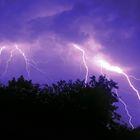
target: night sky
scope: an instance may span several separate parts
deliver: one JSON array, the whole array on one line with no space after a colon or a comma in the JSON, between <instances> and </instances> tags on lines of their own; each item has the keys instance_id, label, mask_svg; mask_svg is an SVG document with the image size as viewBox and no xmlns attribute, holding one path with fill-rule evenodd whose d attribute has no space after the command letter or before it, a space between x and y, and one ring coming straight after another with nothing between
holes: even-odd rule
<instances>
[{"instance_id":1,"label":"night sky","mask_svg":"<svg viewBox=\"0 0 140 140\"><path fill-rule=\"evenodd\" d=\"M0 0L0 49L0 59L0 81L5 83L9 79L23 75L28 79L32 79L33 82L44 83L51 83L63 79L68 80L70 79L74 80L78 78L84 79L86 71L82 58L82 52L74 48L73 44L77 45L85 51L86 62L89 69L89 76L95 75L100 76L100 68L95 63L96 58L101 57L107 60L112 64L120 67L129 75L133 75L140 78L140 22L140 0ZM109 72L105 70L103 72L110 78L116 81L120 87L118 92L119 94L128 106L128 109L133 118L132 123L136 126L140 125L140 102L137 97L135 92L130 88L125 77L117 73ZM129 121L123 106L120 102L119 105L120 107L119 112L123 115L123 119L127 122ZM131 78L131 80L135 87L140 91L140 82Z\"/></svg>"}]
</instances>

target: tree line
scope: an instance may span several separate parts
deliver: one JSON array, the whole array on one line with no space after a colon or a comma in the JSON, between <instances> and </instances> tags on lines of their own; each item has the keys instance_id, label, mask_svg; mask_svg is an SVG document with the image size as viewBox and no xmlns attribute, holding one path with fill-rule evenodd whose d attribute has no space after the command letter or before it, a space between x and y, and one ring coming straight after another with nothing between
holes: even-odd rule
<instances>
[{"instance_id":1,"label":"tree line","mask_svg":"<svg viewBox=\"0 0 140 140\"><path fill-rule=\"evenodd\" d=\"M21 75L18 79L14 78L8 81L8 85L0 84L0 119L1 123L0 128L10 135L22 135L23 133L26 135L46 135L58 133L59 134L66 134L70 136L82 138L83 136L88 137L93 137L95 140L104 137L104 139L126 139L135 140L140 139L140 132L139 128L133 129L130 128L125 124L120 123L121 117L116 111L118 107L114 104L119 101L118 97L114 91L119 87L113 80L109 80L104 76L99 76L99 78L92 76L87 84L85 84L84 80L69 81L61 80L51 85L46 84L42 86L38 84L33 84L31 80L27 80Z\"/></svg>"}]
</instances>

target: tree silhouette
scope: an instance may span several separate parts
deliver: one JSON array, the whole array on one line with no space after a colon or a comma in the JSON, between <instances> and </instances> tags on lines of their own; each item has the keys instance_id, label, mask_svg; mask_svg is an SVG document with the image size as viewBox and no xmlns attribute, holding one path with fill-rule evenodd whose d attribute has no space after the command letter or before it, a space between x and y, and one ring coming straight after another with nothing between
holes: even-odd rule
<instances>
[{"instance_id":1,"label":"tree silhouette","mask_svg":"<svg viewBox=\"0 0 140 140\"><path fill-rule=\"evenodd\" d=\"M118 98L114 91L114 90L118 88L117 84L113 80L109 80L104 76L100 76L97 80L95 76L91 76L89 83L85 84L83 80L69 81L67 82L63 80L57 82L50 85L44 85L43 87L38 84L33 84L31 80L27 80L22 76L18 77L20 78L10 80L7 85L0 85L0 99L1 115L2 124L0 127L16 131L16 132L21 129L30 130L30 133L33 133L35 128L44 128L36 133L41 133L42 130L47 130L53 128L59 130L63 129L63 130L67 129L71 130L75 129L83 131L84 130L83 134L87 133L94 136L94 139L100 138L102 136L112 139L119 139L124 138L130 139L136 135L140 131L136 129L135 131L130 129L125 125L119 123L121 116L116 112L117 108L115 104L118 100Z\"/></svg>"}]
</instances>

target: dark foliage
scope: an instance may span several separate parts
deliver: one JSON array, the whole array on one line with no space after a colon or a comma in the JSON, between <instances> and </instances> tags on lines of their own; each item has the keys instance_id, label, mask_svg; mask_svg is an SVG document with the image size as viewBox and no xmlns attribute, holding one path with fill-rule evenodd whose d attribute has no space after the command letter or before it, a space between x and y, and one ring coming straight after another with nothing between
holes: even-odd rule
<instances>
[{"instance_id":1,"label":"dark foliage","mask_svg":"<svg viewBox=\"0 0 140 140\"><path fill-rule=\"evenodd\" d=\"M0 117L1 123L0 128L8 134L19 135L37 135L41 136L43 135L47 136L49 135L53 136L57 134L62 135L67 135L66 140L68 136L69 137L77 137L79 138L86 137L84 138L91 137L95 139L105 138L112 139L140 139L140 133L139 128L132 130L126 126L118 123L121 118L121 116L115 112L117 108L114 103L118 101L117 95L112 91L116 88L118 88L116 83L111 80L107 80L104 76L100 76L98 80L93 76L88 84L85 85L84 81L78 80L74 82L70 81L60 81L50 86L48 85L41 87L37 84L33 84L32 81L25 80L23 76L22 76L17 79L13 78L6 86L1 84L0 87Z\"/></svg>"}]
</instances>

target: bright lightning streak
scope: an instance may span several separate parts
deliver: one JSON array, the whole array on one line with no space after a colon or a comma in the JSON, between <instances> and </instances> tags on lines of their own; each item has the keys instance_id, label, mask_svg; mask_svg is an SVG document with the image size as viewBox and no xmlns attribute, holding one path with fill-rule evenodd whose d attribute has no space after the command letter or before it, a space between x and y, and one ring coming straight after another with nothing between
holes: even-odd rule
<instances>
[{"instance_id":1,"label":"bright lightning streak","mask_svg":"<svg viewBox=\"0 0 140 140\"><path fill-rule=\"evenodd\" d=\"M119 73L123 71L119 68L115 66L112 66L108 63L102 60L101 62L100 60L101 64L101 74L104 75L102 70L104 67L107 71L108 70L114 71ZM129 119L128 121L130 126L131 126L132 129L134 129L134 126L132 122L132 117L129 112L127 105L124 100L119 97L117 89L115 89L115 92L119 100L123 105L125 109L127 115Z\"/></svg>"},{"instance_id":2,"label":"bright lightning streak","mask_svg":"<svg viewBox=\"0 0 140 140\"><path fill-rule=\"evenodd\" d=\"M30 77L30 73L28 67L28 60L25 54L18 46L19 45L15 45L15 47L23 57L25 61L27 74L28 74L28 77Z\"/></svg>"},{"instance_id":3,"label":"bright lightning streak","mask_svg":"<svg viewBox=\"0 0 140 140\"><path fill-rule=\"evenodd\" d=\"M106 70L118 73L121 73L119 74L123 73L123 70L120 68L119 67L110 65L109 63L104 60L99 60L99 62L102 68L106 69Z\"/></svg>"},{"instance_id":4,"label":"bright lightning streak","mask_svg":"<svg viewBox=\"0 0 140 140\"><path fill-rule=\"evenodd\" d=\"M43 74L45 74L45 72L44 72L37 67L35 61L33 60L28 59L24 52L17 46L19 45L15 45L15 47L23 57L25 61L26 66L26 70L28 74L28 77L30 77L29 66L29 65L35 69L39 72Z\"/></svg>"},{"instance_id":5,"label":"bright lightning streak","mask_svg":"<svg viewBox=\"0 0 140 140\"><path fill-rule=\"evenodd\" d=\"M124 72L123 71L120 67L114 66L113 66L104 60L101 59L97 61L99 62L99 63L102 67L103 68L109 71L115 72L123 75L123 77L124 75L127 80L129 84L129 85L133 91L137 94L138 99L140 100L140 95L139 91L135 88L130 79L128 75Z\"/></svg>"},{"instance_id":6,"label":"bright lightning streak","mask_svg":"<svg viewBox=\"0 0 140 140\"><path fill-rule=\"evenodd\" d=\"M5 48L6 49L10 52L10 55L6 63L5 72L4 70L3 76L7 73L10 63L12 60L14 56L14 53L17 51L23 58L25 62L25 65L27 66L25 66L28 77L29 78L30 78L30 74L29 67L30 66L39 72L43 74L44 74L46 73L41 70L36 66L36 62L30 59L28 59L28 58L22 49L21 50L17 44L15 44L13 48L11 49L13 50L9 50L7 46L6 48L5 46L0 48L0 56L2 52Z\"/></svg>"},{"instance_id":7,"label":"bright lightning streak","mask_svg":"<svg viewBox=\"0 0 140 140\"><path fill-rule=\"evenodd\" d=\"M106 61L102 59L101 59L97 61L100 65L102 69L104 68L106 70L114 72L122 75L127 79L128 83L132 90L136 93L139 100L140 100L140 93L139 92L132 83L130 79L130 77L131 77L136 80L140 80L138 79L133 76L128 76L120 67L116 66L114 66L110 64ZM129 124L130 124L133 129L134 127L132 123L132 117L129 112L126 104L121 98L119 98L120 102L124 105L126 112L129 118ZM116 93L118 97L118 93L116 91Z\"/></svg>"},{"instance_id":8,"label":"bright lightning streak","mask_svg":"<svg viewBox=\"0 0 140 140\"><path fill-rule=\"evenodd\" d=\"M89 70L86 62L86 58L84 49L80 48L78 45L74 44L73 43L74 48L75 48L81 52L82 52L82 55L83 63L85 67L86 71L85 80L85 85L87 83Z\"/></svg>"},{"instance_id":9,"label":"bright lightning streak","mask_svg":"<svg viewBox=\"0 0 140 140\"><path fill-rule=\"evenodd\" d=\"M123 72L122 74L125 76L130 86L136 93L139 100L140 100L140 95L139 91L135 88L130 80L129 76L125 73Z\"/></svg>"},{"instance_id":10,"label":"bright lightning streak","mask_svg":"<svg viewBox=\"0 0 140 140\"><path fill-rule=\"evenodd\" d=\"M123 104L128 117L129 117L129 123L133 130L135 128L132 122L132 117L129 112L128 109L127 104L119 97L118 92L119 91L115 90L117 92L115 92L120 102Z\"/></svg>"}]
</instances>

